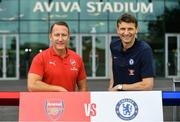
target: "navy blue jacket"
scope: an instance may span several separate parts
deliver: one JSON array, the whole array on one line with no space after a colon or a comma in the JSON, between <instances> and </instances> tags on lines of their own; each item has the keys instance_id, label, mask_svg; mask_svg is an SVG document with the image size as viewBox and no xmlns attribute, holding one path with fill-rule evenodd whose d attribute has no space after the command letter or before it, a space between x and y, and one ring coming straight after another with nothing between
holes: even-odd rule
<instances>
[{"instance_id":1,"label":"navy blue jacket","mask_svg":"<svg viewBox=\"0 0 180 122\"><path fill-rule=\"evenodd\" d=\"M144 78L150 77L154 77L155 76L153 60L153 56L151 47L145 42L144 41L140 41L136 39L132 47L131 47L125 51L123 51L123 47L121 41L122 40L112 40L110 46L112 57L112 67L114 79L114 83L113 86L117 85L118 84L130 84L135 83L140 81Z\"/></svg>"}]
</instances>

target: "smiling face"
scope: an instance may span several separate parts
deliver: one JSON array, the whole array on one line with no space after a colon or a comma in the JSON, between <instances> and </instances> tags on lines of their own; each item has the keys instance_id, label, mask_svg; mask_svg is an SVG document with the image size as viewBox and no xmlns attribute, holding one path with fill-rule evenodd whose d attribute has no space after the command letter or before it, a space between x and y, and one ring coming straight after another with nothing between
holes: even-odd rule
<instances>
[{"instance_id":1,"label":"smiling face","mask_svg":"<svg viewBox=\"0 0 180 122\"><path fill-rule=\"evenodd\" d=\"M50 40L53 47L57 52L61 51L65 51L67 47L69 40L70 36L68 28L64 25L59 25L55 24L52 29L52 31L49 35Z\"/></svg>"},{"instance_id":2,"label":"smiling face","mask_svg":"<svg viewBox=\"0 0 180 122\"><path fill-rule=\"evenodd\" d=\"M117 32L123 44L127 44L126 45L134 43L136 37L137 29L135 25L135 23L120 22L122 23L118 23L117 30Z\"/></svg>"},{"instance_id":3,"label":"smiling face","mask_svg":"<svg viewBox=\"0 0 180 122\"><path fill-rule=\"evenodd\" d=\"M123 50L125 50L131 47L131 45L132 47L135 41L136 35L136 34L138 30L137 27L138 29L138 22L136 18L133 15L126 13L124 14L117 19L117 32L120 38L123 45Z\"/></svg>"}]
</instances>

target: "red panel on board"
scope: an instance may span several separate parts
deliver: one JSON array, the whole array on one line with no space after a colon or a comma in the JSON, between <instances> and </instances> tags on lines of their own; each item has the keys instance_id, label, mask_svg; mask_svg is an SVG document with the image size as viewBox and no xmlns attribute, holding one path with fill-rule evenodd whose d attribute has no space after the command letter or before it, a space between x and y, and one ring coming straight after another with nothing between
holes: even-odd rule
<instances>
[{"instance_id":1,"label":"red panel on board","mask_svg":"<svg viewBox=\"0 0 180 122\"><path fill-rule=\"evenodd\" d=\"M86 122L90 122L90 116L86 116L85 113L85 104L89 104L90 102L90 93L88 92L30 92L22 93L24 92L20 93L20 97L19 116L19 121L68 121L68 122L72 121L76 121L80 122L81 121Z\"/></svg>"}]
</instances>

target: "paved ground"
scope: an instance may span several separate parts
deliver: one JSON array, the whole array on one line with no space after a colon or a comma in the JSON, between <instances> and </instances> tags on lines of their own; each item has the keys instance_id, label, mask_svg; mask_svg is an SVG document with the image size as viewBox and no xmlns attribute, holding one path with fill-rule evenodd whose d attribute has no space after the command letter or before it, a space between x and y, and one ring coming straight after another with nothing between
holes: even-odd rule
<instances>
[{"instance_id":1,"label":"paved ground","mask_svg":"<svg viewBox=\"0 0 180 122\"><path fill-rule=\"evenodd\" d=\"M18 114L19 110L18 106L0 106L0 121L18 121ZM27 91L26 84L27 86L26 80L20 80L18 81L0 81L0 91ZM161 78L157 78L155 79L154 90L171 91L172 91L172 80L170 79ZM107 91L108 85L108 81L102 80L94 81L96 80L90 80L92 81L88 81L88 86L90 91ZM173 107L171 106L163 106L164 121L172 121L173 119ZM177 117L176 121L180 121L180 106L178 106L176 110L177 110ZM179 85L177 90L180 91L180 87Z\"/></svg>"}]
</instances>

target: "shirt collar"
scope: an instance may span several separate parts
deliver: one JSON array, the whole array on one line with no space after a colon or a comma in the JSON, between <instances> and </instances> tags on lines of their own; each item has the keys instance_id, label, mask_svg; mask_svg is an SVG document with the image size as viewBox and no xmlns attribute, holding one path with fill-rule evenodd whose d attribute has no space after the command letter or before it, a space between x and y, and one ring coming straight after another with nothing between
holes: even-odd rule
<instances>
[{"instance_id":1,"label":"shirt collar","mask_svg":"<svg viewBox=\"0 0 180 122\"><path fill-rule=\"evenodd\" d=\"M123 45L121 41L120 39L120 52L126 52L133 49L135 46L137 42L137 39L135 38L134 44L129 48L125 51L123 51Z\"/></svg>"},{"instance_id":2,"label":"shirt collar","mask_svg":"<svg viewBox=\"0 0 180 122\"><path fill-rule=\"evenodd\" d=\"M58 55L57 55L52 46L50 47L50 51L53 56L60 56ZM70 54L70 52L68 48L66 48L66 54L65 58L69 56Z\"/></svg>"}]
</instances>

